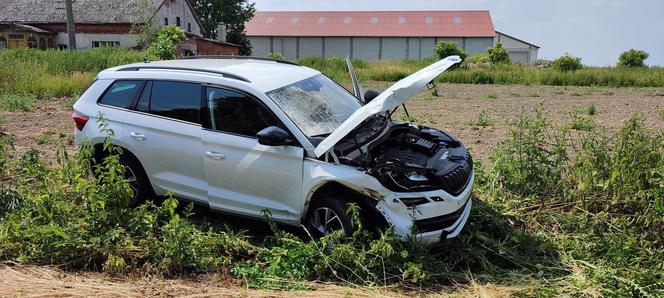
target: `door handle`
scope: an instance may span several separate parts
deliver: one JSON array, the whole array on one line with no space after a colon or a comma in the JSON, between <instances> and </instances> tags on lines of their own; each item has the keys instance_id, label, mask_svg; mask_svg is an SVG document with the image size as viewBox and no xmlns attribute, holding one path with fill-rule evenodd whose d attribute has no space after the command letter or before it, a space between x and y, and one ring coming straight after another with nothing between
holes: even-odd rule
<instances>
[{"instance_id":1,"label":"door handle","mask_svg":"<svg viewBox=\"0 0 664 298\"><path fill-rule=\"evenodd\" d=\"M211 158L212 159L221 160L225 158L225 155L221 153L212 151L206 151L205 153L207 157Z\"/></svg>"},{"instance_id":2,"label":"door handle","mask_svg":"<svg viewBox=\"0 0 664 298\"><path fill-rule=\"evenodd\" d=\"M130 132L130 136L135 139L138 140L145 140L146 138L147 137L143 134L136 132Z\"/></svg>"}]
</instances>

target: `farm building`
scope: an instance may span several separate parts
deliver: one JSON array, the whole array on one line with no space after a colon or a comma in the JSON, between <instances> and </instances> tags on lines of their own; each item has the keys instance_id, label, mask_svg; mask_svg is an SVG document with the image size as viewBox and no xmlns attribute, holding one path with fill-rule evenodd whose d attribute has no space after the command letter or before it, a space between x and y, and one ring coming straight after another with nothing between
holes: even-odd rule
<instances>
[{"instance_id":1,"label":"farm building","mask_svg":"<svg viewBox=\"0 0 664 298\"><path fill-rule=\"evenodd\" d=\"M354 59L360 59L369 61L389 59L420 59L434 56L434 45L439 41L447 40L454 41L470 55L484 53L497 42L503 42L515 63L534 63L537 59L538 47L523 41L495 31L489 11L316 11L265 11L256 13L253 19L245 25L255 56L263 56L272 52L279 52L290 60L310 56L329 57L333 56L342 57L349 55ZM528 55L522 54L527 49Z\"/></svg>"},{"instance_id":2,"label":"farm building","mask_svg":"<svg viewBox=\"0 0 664 298\"><path fill-rule=\"evenodd\" d=\"M239 53L239 46L220 40L212 40L203 38L204 31L199 22L189 1L185 0L76 0L73 5L77 48L83 50L92 48L110 46L135 47L137 43L137 35L133 33L136 24L149 20L159 25L175 24L186 32L188 40L180 45L178 50L181 55L233 55ZM68 48L68 41L64 0L0 0L0 49L4 38L6 48L30 47L39 48L55 48L64 49ZM44 43L39 41L44 38Z\"/></svg>"}]
</instances>

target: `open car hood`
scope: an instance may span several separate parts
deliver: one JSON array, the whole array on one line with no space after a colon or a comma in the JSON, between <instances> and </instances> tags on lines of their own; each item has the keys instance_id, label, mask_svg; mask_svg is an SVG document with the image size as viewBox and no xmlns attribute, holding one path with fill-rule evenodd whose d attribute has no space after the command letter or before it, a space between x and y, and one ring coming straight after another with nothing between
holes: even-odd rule
<instances>
[{"instance_id":1,"label":"open car hood","mask_svg":"<svg viewBox=\"0 0 664 298\"><path fill-rule=\"evenodd\" d=\"M343 138L354 129L368 118L375 114L394 109L406 101L422 89L439 75L453 65L462 61L459 56L450 56L428 66L405 78L399 81L383 92L370 102L357 110L315 148L314 153L316 157L320 157L332 148Z\"/></svg>"}]
</instances>

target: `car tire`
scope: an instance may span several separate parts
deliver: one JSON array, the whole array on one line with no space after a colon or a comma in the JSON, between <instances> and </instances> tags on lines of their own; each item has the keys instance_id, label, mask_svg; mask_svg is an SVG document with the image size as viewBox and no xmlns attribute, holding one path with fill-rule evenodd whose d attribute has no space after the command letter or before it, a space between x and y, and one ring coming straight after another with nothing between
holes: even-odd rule
<instances>
[{"instance_id":1,"label":"car tire","mask_svg":"<svg viewBox=\"0 0 664 298\"><path fill-rule=\"evenodd\" d=\"M352 236L356 229L353 225L351 216L348 212L348 204L356 202L344 197L332 196L321 199L315 200L310 207L308 214L305 220L305 226L311 236L317 239L330 234L336 231L342 231L344 236L348 237Z\"/></svg>"},{"instance_id":2,"label":"car tire","mask_svg":"<svg viewBox=\"0 0 664 298\"><path fill-rule=\"evenodd\" d=\"M141 164L132 156L125 154L120 157L120 162L125 168L125 177L133 191L134 195L129 202L128 207L133 208L138 206L146 201L154 199L154 193L150 184L150 182Z\"/></svg>"}]
</instances>

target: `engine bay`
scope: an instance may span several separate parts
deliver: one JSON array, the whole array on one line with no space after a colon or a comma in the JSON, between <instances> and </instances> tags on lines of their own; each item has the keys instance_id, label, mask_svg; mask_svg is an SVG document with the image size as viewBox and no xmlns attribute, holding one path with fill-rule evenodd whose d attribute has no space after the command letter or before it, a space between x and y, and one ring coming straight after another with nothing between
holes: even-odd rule
<instances>
[{"instance_id":1,"label":"engine bay","mask_svg":"<svg viewBox=\"0 0 664 298\"><path fill-rule=\"evenodd\" d=\"M453 195L457 195L463 191L470 180L473 166L471 155L462 143L453 136L443 131L427 127L405 123L395 122L387 118L372 119L345 138L335 146L334 150L341 163L355 166L375 177L387 188L393 191L402 192L427 191L438 189L442 189Z\"/></svg>"}]
</instances>

